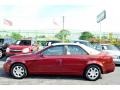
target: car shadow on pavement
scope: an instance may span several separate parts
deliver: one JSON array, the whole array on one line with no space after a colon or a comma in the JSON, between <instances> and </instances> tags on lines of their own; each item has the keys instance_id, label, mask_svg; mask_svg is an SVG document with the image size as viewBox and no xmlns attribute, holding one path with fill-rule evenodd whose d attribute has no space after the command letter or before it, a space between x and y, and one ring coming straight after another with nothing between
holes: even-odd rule
<instances>
[{"instance_id":1,"label":"car shadow on pavement","mask_svg":"<svg viewBox=\"0 0 120 90\"><path fill-rule=\"evenodd\" d=\"M63 80L61 79L68 80L72 80L70 79L75 80L82 80L87 81L81 76L74 76L60 75L30 75L27 77L25 78L36 79L58 79Z\"/></svg>"}]
</instances>

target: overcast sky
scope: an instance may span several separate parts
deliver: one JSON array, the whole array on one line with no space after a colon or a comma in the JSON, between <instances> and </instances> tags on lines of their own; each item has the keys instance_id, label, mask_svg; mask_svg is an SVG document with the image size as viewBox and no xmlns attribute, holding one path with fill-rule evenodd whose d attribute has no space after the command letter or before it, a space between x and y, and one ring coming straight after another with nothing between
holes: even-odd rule
<instances>
[{"instance_id":1,"label":"overcast sky","mask_svg":"<svg viewBox=\"0 0 120 90\"><path fill-rule=\"evenodd\" d=\"M99 25L100 24L96 23L96 16L101 12L104 10L106 10L107 17L106 18L106 19L101 22L101 29L102 31L111 32L120 32L120 22L119 24L120 18L120 12L119 7L120 9L119 0L0 0L0 30L7 29L7 30L12 29L28 30L29 29L39 30L43 29L48 30L54 30L58 31L58 30L62 29L62 16L65 16L65 29L72 30L78 32L77 30L97 31L99 30ZM7 19L11 21L13 24L12 26L6 25L3 24L3 19Z\"/></svg>"}]
</instances>

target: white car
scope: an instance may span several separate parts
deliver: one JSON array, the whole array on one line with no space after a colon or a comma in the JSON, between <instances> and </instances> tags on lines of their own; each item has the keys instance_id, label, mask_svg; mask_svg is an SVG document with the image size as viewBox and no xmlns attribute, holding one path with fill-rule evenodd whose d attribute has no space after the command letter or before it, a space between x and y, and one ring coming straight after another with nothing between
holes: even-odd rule
<instances>
[{"instance_id":1,"label":"white car","mask_svg":"<svg viewBox=\"0 0 120 90\"><path fill-rule=\"evenodd\" d=\"M120 51L116 46L108 44L98 44L98 46L97 44L95 48L100 51L106 52L107 53L113 57L113 62L114 60L115 64L120 64Z\"/></svg>"}]
</instances>

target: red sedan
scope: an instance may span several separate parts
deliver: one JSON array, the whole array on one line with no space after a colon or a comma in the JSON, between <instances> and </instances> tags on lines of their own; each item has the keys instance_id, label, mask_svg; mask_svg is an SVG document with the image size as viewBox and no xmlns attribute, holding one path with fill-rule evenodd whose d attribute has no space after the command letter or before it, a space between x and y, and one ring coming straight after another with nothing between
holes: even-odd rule
<instances>
[{"instance_id":1,"label":"red sedan","mask_svg":"<svg viewBox=\"0 0 120 90\"><path fill-rule=\"evenodd\" d=\"M101 76L101 74L109 73L114 71L115 67L115 65L111 56L110 56L100 53L97 51L91 48L81 44L75 44L69 43L63 44L65 43L58 43L60 44L55 44L48 47L36 53L29 54L19 55L8 57L4 65L4 70L15 78L18 79L20 79L25 77L29 74L42 74L65 75L76 75L83 76L87 79L93 81L99 79Z\"/></svg>"}]
</instances>

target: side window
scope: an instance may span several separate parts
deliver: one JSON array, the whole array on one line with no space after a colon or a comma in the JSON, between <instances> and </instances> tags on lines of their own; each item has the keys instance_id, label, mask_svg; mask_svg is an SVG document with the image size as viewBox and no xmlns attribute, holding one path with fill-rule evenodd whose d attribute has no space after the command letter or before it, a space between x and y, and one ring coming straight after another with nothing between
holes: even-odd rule
<instances>
[{"instance_id":1,"label":"side window","mask_svg":"<svg viewBox=\"0 0 120 90\"><path fill-rule=\"evenodd\" d=\"M64 55L64 46L53 46L53 47L46 49L48 50L43 51L43 53L41 54L46 55Z\"/></svg>"},{"instance_id":2,"label":"side window","mask_svg":"<svg viewBox=\"0 0 120 90\"><path fill-rule=\"evenodd\" d=\"M68 48L68 53L71 55L87 55L87 52L83 49L80 47L76 45L69 45Z\"/></svg>"}]
</instances>

